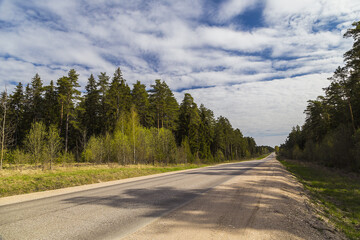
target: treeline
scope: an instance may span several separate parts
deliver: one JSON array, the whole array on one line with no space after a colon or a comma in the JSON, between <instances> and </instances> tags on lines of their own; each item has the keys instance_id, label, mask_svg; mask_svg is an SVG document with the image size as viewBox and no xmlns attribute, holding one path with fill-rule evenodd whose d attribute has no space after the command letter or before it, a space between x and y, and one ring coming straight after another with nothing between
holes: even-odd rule
<instances>
[{"instance_id":1,"label":"treeline","mask_svg":"<svg viewBox=\"0 0 360 240\"><path fill-rule=\"evenodd\" d=\"M222 116L216 119L212 111L203 105L197 106L190 94L186 93L180 106L165 81L158 80L147 90L145 85L138 81L130 88L123 76L121 71L118 67L111 79L106 73L101 73L96 78L90 74L84 93L79 92L78 75L74 69L69 70L68 75L60 78L54 84L52 80L48 86L44 86L40 76L36 74L25 88L21 82L17 85L12 94L8 95L6 91L1 94L1 164L4 159L7 163L16 164L28 163L35 164L41 164L44 168L52 163L67 161L105 163L116 162L121 164L140 163L181 163L198 161L217 162L234 159L239 159L271 151L270 147L258 147L252 137L244 137L239 129L233 129L228 119Z\"/></svg>"},{"instance_id":2,"label":"treeline","mask_svg":"<svg viewBox=\"0 0 360 240\"><path fill-rule=\"evenodd\" d=\"M331 82L329 86L324 88L325 96L320 96L315 100L308 101L308 105L305 111L306 115L306 119L304 124L301 128L298 126L293 128L286 141L280 148L280 154L289 158L320 162L325 165L352 169L358 171L360 170L360 74L360 22L355 22L352 29L348 29L344 36L347 38L352 37L354 41L352 48L344 54L344 58L345 66L337 68L334 73L329 79Z\"/></svg>"}]
</instances>

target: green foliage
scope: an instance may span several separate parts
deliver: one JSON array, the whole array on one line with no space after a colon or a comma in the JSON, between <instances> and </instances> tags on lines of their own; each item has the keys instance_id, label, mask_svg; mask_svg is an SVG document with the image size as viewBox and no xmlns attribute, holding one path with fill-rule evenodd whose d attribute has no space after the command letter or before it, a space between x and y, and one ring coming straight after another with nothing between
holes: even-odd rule
<instances>
[{"instance_id":1,"label":"green foliage","mask_svg":"<svg viewBox=\"0 0 360 240\"><path fill-rule=\"evenodd\" d=\"M113 79L110 85L106 100L107 106L108 107L107 114L107 119L110 126L110 130L114 130L117 120L121 114L126 114L130 110L131 104L131 93L130 89L122 75L120 68L116 68Z\"/></svg>"},{"instance_id":2,"label":"green foliage","mask_svg":"<svg viewBox=\"0 0 360 240\"><path fill-rule=\"evenodd\" d=\"M153 113L154 127L157 127L159 129L164 127L173 131L175 131L177 127L177 122L179 107L177 102L172 92L168 86L163 80L157 79L154 85L151 85L152 89L149 90L150 95L149 98L150 103L150 107Z\"/></svg>"},{"instance_id":3,"label":"green foliage","mask_svg":"<svg viewBox=\"0 0 360 240\"><path fill-rule=\"evenodd\" d=\"M84 97L84 110L82 116L82 125L83 123L85 130L86 128L86 134L90 136L97 135L100 133L100 120L101 122L100 115L100 96L99 91L97 88L97 83L93 75L91 74L88 80L88 83L85 88L86 90L86 94Z\"/></svg>"},{"instance_id":4,"label":"green foliage","mask_svg":"<svg viewBox=\"0 0 360 240\"><path fill-rule=\"evenodd\" d=\"M44 146L46 135L46 129L45 125L41 122L36 122L32 124L30 131L25 140L25 147L31 156L32 160L31 162L37 166L38 163L44 163L44 155L43 157L44 151Z\"/></svg>"},{"instance_id":5,"label":"green foliage","mask_svg":"<svg viewBox=\"0 0 360 240\"><path fill-rule=\"evenodd\" d=\"M165 82L157 79L147 92L145 85L137 81L131 90L123 76L121 70L117 67L111 82L109 77L103 71L96 78L91 74L85 87L86 92L82 94L78 89L78 75L74 69L70 70L67 75L58 79L55 86L52 80L48 86L44 86L40 77L37 73L23 91L23 86L20 82L14 92L9 98L7 123L13 127L14 131L9 131L10 139L14 139L14 145L8 145L9 149L8 153L9 161L18 165L31 163L37 165L41 163L43 169L61 163L66 164L72 161L94 163L143 164L163 164L224 161L243 158L266 153L272 149L262 146L257 146L253 138L244 137L239 129L233 129L228 119L222 116L215 120L213 112L202 105L198 106L192 96L186 93L180 107L177 102L172 91ZM22 154L24 160L20 161Z\"/></svg>"},{"instance_id":6,"label":"green foliage","mask_svg":"<svg viewBox=\"0 0 360 240\"><path fill-rule=\"evenodd\" d=\"M52 169L52 165L58 156L59 153L61 149L62 144L61 140L57 127L54 125L50 125L46 138L45 144L44 147L44 151L45 159L49 159L48 160L50 164L50 169Z\"/></svg>"},{"instance_id":7,"label":"green foliage","mask_svg":"<svg viewBox=\"0 0 360 240\"><path fill-rule=\"evenodd\" d=\"M44 87L45 92L44 97L44 107L43 111L44 117L44 122L46 126L50 126L52 124L58 125L59 121L59 114L58 96L53 81L50 81L50 85Z\"/></svg>"},{"instance_id":8,"label":"green foliage","mask_svg":"<svg viewBox=\"0 0 360 240\"><path fill-rule=\"evenodd\" d=\"M344 54L345 67L337 67L332 77L329 78L331 84L325 89L325 96L320 96L315 100L308 101L308 105L305 111L306 119L304 124L301 129L297 127L292 130L284 144L281 145L280 154L289 158L300 159L310 161L316 161L328 166L347 168L351 169L355 171L360 171L359 156L359 135L358 131L360 127L360 102L359 98L360 92L359 69L359 39L360 31L359 22L353 24L354 28L347 31L344 36L354 38L354 47Z\"/></svg>"},{"instance_id":9,"label":"green foliage","mask_svg":"<svg viewBox=\"0 0 360 240\"><path fill-rule=\"evenodd\" d=\"M19 149L16 149L12 151L12 163L16 165L17 166L19 166L23 164L29 163L31 160L31 156L27 153Z\"/></svg>"},{"instance_id":10,"label":"green foliage","mask_svg":"<svg viewBox=\"0 0 360 240\"><path fill-rule=\"evenodd\" d=\"M186 137L190 147L192 155L199 156L200 144L200 131L201 119L199 115L199 110L191 95L187 93L185 93L183 102L181 103L180 108L179 120L178 133L179 142L182 142Z\"/></svg>"},{"instance_id":11,"label":"green foliage","mask_svg":"<svg viewBox=\"0 0 360 240\"><path fill-rule=\"evenodd\" d=\"M147 91L146 90L146 86L139 81L137 81L133 86L132 92L131 93L132 97L132 101L135 107L135 111L138 113L140 122L141 125L148 128L152 126L153 124L153 120L151 116L150 107L149 96Z\"/></svg>"},{"instance_id":12,"label":"green foliage","mask_svg":"<svg viewBox=\"0 0 360 240\"><path fill-rule=\"evenodd\" d=\"M94 136L92 136L89 140L85 149L83 152L83 157L86 162L99 163L103 162L104 156L104 152L102 139Z\"/></svg>"},{"instance_id":13,"label":"green foliage","mask_svg":"<svg viewBox=\"0 0 360 240\"><path fill-rule=\"evenodd\" d=\"M23 86L21 82L19 82L19 83L16 87L14 92L9 98L9 105L8 120L13 124L14 128L14 132L13 136L14 140L14 145L16 146L20 146L22 145L22 141L25 135L26 126L24 124L24 106L25 98L23 90Z\"/></svg>"},{"instance_id":14,"label":"green foliage","mask_svg":"<svg viewBox=\"0 0 360 240\"><path fill-rule=\"evenodd\" d=\"M92 166L81 165L75 168L73 167L58 167L51 171L41 172L37 170L18 172L20 171L13 171L5 170L4 176L0 174L0 197L8 196L27 193L41 191L49 190L88 184L108 181L128 178L160 173L197 168L204 165L197 165L187 164L185 165L177 165L159 166L145 165L127 166L128 167L102 165Z\"/></svg>"},{"instance_id":15,"label":"green foliage","mask_svg":"<svg viewBox=\"0 0 360 240\"><path fill-rule=\"evenodd\" d=\"M216 153L215 157L215 161L217 162L221 162L225 161L225 157L222 151L220 150L219 149Z\"/></svg>"}]
</instances>

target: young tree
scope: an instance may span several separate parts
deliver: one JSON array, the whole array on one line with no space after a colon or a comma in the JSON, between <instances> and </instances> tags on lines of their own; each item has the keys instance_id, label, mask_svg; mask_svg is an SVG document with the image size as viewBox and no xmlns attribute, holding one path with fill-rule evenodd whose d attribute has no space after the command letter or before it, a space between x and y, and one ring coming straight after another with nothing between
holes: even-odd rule
<instances>
[{"instance_id":1,"label":"young tree","mask_svg":"<svg viewBox=\"0 0 360 240\"><path fill-rule=\"evenodd\" d=\"M9 104L8 99L7 91L5 90L1 95L1 100L0 98L2 110L1 118L2 116L1 127L1 133L0 131L1 137L1 147L0 166L0 170L2 170L3 166L4 153L6 150L7 146L9 143L11 136L11 130L7 127L8 123L7 124L8 104Z\"/></svg>"},{"instance_id":2,"label":"young tree","mask_svg":"<svg viewBox=\"0 0 360 240\"><path fill-rule=\"evenodd\" d=\"M32 161L37 167L38 161L39 159L43 164L43 157L44 146L46 135L46 129L45 125L41 122L34 122L32 125L28 135L26 137L25 142L25 146L27 150L28 150L32 157Z\"/></svg>"},{"instance_id":3,"label":"young tree","mask_svg":"<svg viewBox=\"0 0 360 240\"><path fill-rule=\"evenodd\" d=\"M137 136L140 128L139 123L138 115L136 111L134 105L131 109L129 121L130 132L129 136L130 134L132 137L133 153L133 162L135 165L136 161L136 148Z\"/></svg>"},{"instance_id":4,"label":"young tree","mask_svg":"<svg viewBox=\"0 0 360 240\"><path fill-rule=\"evenodd\" d=\"M50 165L50 170L52 169L52 165L57 156L61 149L61 140L58 129L57 129L56 125L50 125L47 136L46 137L46 152L49 159Z\"/></svg>"}]
</instances>

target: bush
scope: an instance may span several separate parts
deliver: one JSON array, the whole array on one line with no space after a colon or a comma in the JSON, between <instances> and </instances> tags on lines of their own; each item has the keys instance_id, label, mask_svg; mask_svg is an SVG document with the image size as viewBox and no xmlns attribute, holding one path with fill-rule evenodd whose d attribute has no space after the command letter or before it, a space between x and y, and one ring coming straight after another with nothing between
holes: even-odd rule
<instances>
[{"instance_id":1,"label":"bush","mask_svg":"<svg viewBox=\"0 0 360 240\"><path fill-rule=\"evenodd\" d=\"M85 161L87 162L98 163L102 163L104 160L104 155L105 155L103 146L103 142L101 138L99 137L92 136L89 140L87 144L85 149L82 154Z\"/></svg>"},{"instance_id":2,"label":"bush","mask_svg":"<svg viewBox=\"0 0 360 240\"><path fill-rule=\"evenodd\" d=\"M217 162L221 162L225 161L225 157L222 151L220 150L218 150L215 155L215 161Z\"/></svg>"}]
</instances>

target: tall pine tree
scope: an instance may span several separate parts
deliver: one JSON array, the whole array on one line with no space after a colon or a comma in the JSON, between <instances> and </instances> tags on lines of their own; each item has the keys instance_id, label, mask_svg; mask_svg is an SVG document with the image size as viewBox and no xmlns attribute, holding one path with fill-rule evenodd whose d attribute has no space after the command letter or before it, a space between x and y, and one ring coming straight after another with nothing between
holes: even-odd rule
<instances>
[{"instance_id":1,"label":"tall pine tree","mask_svg":"<svg viewBox=\"0 0 360 240\"><path fill-rule=\"evenodd\" d=\"M95 79L93 75L91 74L88 80L88 82L85 88L86 89L86 93L84 99L84 114L83 125L85 125L86 132L89 137L93 135L98 135L100 132L100 98L99 91L97 88L97 84Z\"/></svg>"},{"instance_id":2,"label":"tall pine tree","mask_svg":"<svg viewBox=\"0 0 360 240\"><path fill-rule=\"evenodd\" d=\"M119 118L121 114L126 114L130 111L131 103L131 93L130 89L122 75L120 68L117 68L114 74L114 76L109 89L107 97L107 101L109 109L108 110L108 116L109 123L111 127L111 130L114 130L116 123Z\"/></svg>"},{"instance_id":3,"label":"tall pine tree","mask_svg":"<svg viewBox=\"0 0 360 240\"><path fill-rule=\"evenodd\" d=\"M150 96L149 98L150 102L150 106L153 113L153 117L155 124L155 126L159 129L164 127L173 131L177 130L177 123L179 108L179 106L172 92L168 86L163 80L157 79L154 85L151 85L152 89L149 90Z\"/></svg>"},{"instance_id":4,"label":"tall pine tree","mask_svg":"<svg viewBox=\"0 0 360 240\"><path fill-rule=\"evenodd\" d=\"M140 122L142 126L149 128L152 124L152 120L150 112L150 108L148 92L146 91L146 87L145 85L140 83L140 81L138 81L133 85L132 96L132 101L135 106L135 109L139 116Z\"/></svg>"},{"instance_id":5,"label":"tall pine tree","mask_svg":"<svg viewBox=\"0 0 360 240\"><path fill-rule=\"evenodd\" d=\"M75 110L75 100L79 98L81 92L75 88L79 87L78 80L78 75L74 69L71 69L68 74L69 75L58 79L57 83L58 101L60 105L60 121L62 132L63 137L64 135L65 141L65 152L67 152L68 148L69 128L70 118L74 116Z\"/></svg>"}]
</instances>

